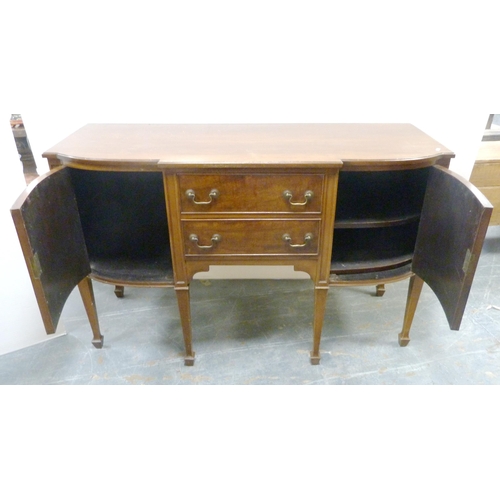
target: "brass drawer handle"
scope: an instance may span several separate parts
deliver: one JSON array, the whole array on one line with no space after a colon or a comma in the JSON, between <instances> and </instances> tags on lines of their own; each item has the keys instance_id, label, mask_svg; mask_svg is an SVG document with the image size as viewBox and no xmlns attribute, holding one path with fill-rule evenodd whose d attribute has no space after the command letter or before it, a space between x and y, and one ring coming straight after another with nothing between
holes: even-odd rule
<instances>
[{"instance_id":1,"label":"brass drawer handle","mask_svg":"<svg viewBox=\"0 0 500 500\"><path fill-rule=\"evenodd\" d=\"M306 246L312 241L313 237L312 233L306 233L305 237L304 238L304 243L300 244L293 244L291 243L292 239L290 235L285 233L282 237L283 241L287 242L291 248L302 248Z\"/></svg>"},{"instance_id":2,"label":"brass drawer handle","mask_svg":"<svg viewBox=\"0 0 500 500\"><path fill-rule=\"evenodd\" d=\"M209 194L209 198L211 198L207 201L198 201L195 199L196 197L195 191L192 189L188 189L185 193L188 198L195 204L198 205L206 205L211 204L214 200L218 198L220 194L218 190L216 189L212 189Z\"/></svg>"},{"instance_id":3,"label":"brass drawer handle","mask_svg":"<svg viewBox=\"0 0 500 500\"><path fill-rule=\"evenodd\" d=\"M305 191L304 196L305 200L302 202L292 202L293 194L290 190L285 190L283 193L283 197L288 201L290 205L295 206L305 206L313 197L313 191L309 190Z\"/></svg>"},{"instance_id":4,"label":"brass drawer handle","mask_svg":"<svg viewBox=\"0 0 500 500\"><path fill-rule=\"evenodd\" d=\"M214 234L211 239L212 243L211 245L201 245L198 243L199 239L197 235L196 234L192 234L189 236L189 240L195 244L200 249L209 249L213 248L216 244L220 242L222 238L220 234Z\"/></svg>"}]
</instances>

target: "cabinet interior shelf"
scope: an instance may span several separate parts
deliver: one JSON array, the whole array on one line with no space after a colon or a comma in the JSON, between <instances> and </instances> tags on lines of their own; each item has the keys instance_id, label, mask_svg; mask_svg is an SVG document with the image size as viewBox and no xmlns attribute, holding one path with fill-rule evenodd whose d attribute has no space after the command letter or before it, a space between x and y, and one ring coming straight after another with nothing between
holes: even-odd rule
<instances>
[{"instance_id":1,"label":"cabinet interior shelf","mask_svg":"<svg viewBox=\"0 0 500 500\"><path fill-rule=\"evenodd\" d=\"M421 213L413 213L413 214L394 216L386 216L363 218L349 218L337 219L335 222L335 229L345 229L368 228L386 227L400 225L418 221Z\"/></svg>"},{"instance_id":2,"label":"cabinet interior shelf","mask_svg":"<svg viewBox=\"0 0 500 500\"><path fill-rule=\"evenodd\" d=\"M413 254L410 253L391 258L381 259L375 258L349 262L332 261L330 269L330 274L355 274L372 272L398 268L411 263Z\"/></svg>"},{"instance_id":3,"label":"cabinet interior shelf","mask_svg":"<svg viewBox=\"0 0 500 500\"><path fill-rule=\"evenodd\" d=\"M349 273L343 273L332 270L330 274L330 283L334 285L352 285L357 283L364 284L368 281L375 282L394 281L411 276L411 262L410 262L397 267L388 269L366 270L353 270Z\"/></svg>"},{"instance_id":4,"label":"cabinet interior shelf","mask_svg":"<svg viewBox=\"0 0 500 500\"><path fill-rule=\"evenodd\" d=\"M136 257L124 258L97 258L91 259L90 263L92 271L92 277L98 280L100 280L132 285L134 284L149 283L152 285L165 286L173 284L173 269L170 255L166 255L162 257L143 259L137 259Z\"/></svg>"},{"instance_id":5,"label":"cabinet interior shelf","mask_svg":"<svg viewBox=\"0 0 500 500\"><path fill-rule=\"evenodd\" d=\"M402 225L351 229L337 229L334 234L331 264L331 272L338 274L373 271L379 269L388 269L398 267L410 262L412 258L418 226L418 219L410 223Z\"/></svg>"}]
</instances>

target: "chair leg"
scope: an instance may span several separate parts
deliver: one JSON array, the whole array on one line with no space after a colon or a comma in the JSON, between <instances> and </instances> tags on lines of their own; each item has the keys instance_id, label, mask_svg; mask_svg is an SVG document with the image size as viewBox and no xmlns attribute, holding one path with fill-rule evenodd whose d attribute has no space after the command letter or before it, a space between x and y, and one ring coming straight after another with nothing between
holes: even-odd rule
<instances>
[{"instance_id":1,"label":"chair leg","mask_svg":"<svg viewBox=\"0 0 500 500\"><path fill-rule=\"evenodd\" d=\"M115 296L119 298L123 298L124 296L124 286L116 285L114 290Z\"/></svg>"},{"instance_id":2,"label":"chair leg","mask_svg":"<svg viewBox=\"0 0 500 500\"><path fill-rule=\"evenodd\" d=\"M376 296L379 297L383 296L385 292L385 285L383 284L380 284L376 285Z\"/></svg>"}]
</instances>

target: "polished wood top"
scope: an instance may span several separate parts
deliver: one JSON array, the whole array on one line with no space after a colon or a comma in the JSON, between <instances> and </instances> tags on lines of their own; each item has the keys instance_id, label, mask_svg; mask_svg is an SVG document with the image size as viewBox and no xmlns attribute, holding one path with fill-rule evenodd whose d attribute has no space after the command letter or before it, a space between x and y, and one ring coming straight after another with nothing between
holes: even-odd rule
<instances>
[{"instance_id":1,"label":"polished wood top","mask_svg":"<svg viewBox=\"0 0 500 500\"><path fill-rule=\"evenodd\" d=\"M50 160L56 158L89 161L136 162L167 165L222 165L341 164L354 167L369 164L384 164L421 162L422 159L448 159L454 156L452 152L412 125L408 124L88 124L48 150L42 155Z\"/></svg>"}]
</instances>

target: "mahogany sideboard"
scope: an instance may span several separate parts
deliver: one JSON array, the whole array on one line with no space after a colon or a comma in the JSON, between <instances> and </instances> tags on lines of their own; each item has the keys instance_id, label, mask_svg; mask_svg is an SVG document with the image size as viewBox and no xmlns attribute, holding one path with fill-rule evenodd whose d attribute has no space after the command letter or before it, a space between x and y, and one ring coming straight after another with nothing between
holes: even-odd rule
<instances>
[{"instance_id":1,"label":"mahogany sideboard","mask_svg":"<svg viewBox=\"0 0 500 500\"><path fill-rule=\"evenodd\" d=\"M448 169L453 152L410 124L186 124L88 124L44 153L52 170L29 184L11 209L47 334L54 332L69 293L78 285L89 318L95 347L103 347L103 338L100 332L91 279L117 285L117 296L124 286L173 287L176 292L185 346L185 365L194 364L189 293L192 276L214 265L289 265L308 274L314 284L314 312L311 363L319 364L321 334L329 286L374 285L382 295L384 283L411 278L399 344L406 345L423 282L427 282L437 295L452 329L459 328L492 210L486 198L470 183Z\"/></svg>"}]
</instances>

